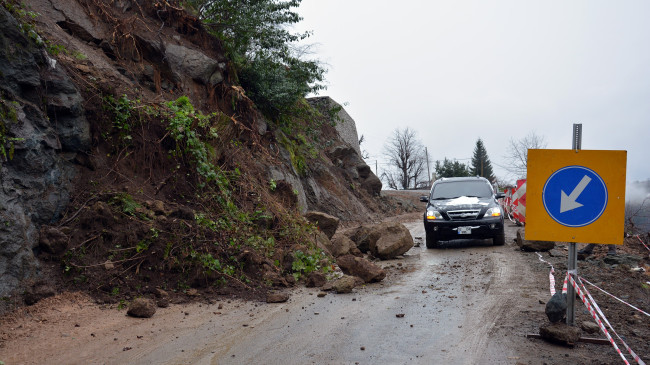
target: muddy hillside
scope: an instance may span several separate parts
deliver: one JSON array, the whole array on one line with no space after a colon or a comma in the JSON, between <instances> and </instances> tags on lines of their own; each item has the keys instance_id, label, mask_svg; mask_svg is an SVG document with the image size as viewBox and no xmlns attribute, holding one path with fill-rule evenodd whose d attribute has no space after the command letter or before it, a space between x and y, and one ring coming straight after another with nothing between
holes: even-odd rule
<instances>
[{"instance_id":1,"label":"muddy hillside","mask_svg":"<svg viewBox=\"0 0 650 365\"><path fill-rule=\"evenodd\" d=\"M33 0L27 5L0 0L0 294L4 309L27 302L32 303L65 289L86 290L101 301L117 303L161 289L171 293L257 296L274 287L294 286L312 272L325 272L331 268L327 234L303 217L307 211L322 212L344 222L378 220L387 210L402 206L380 196L382 184L361 158L354 121L329 97L300 100L289 117L278 118L262 113L238 81L238 77L219 40L208 33L193 15L167 1Z\"/></svg>"}]
</instances>

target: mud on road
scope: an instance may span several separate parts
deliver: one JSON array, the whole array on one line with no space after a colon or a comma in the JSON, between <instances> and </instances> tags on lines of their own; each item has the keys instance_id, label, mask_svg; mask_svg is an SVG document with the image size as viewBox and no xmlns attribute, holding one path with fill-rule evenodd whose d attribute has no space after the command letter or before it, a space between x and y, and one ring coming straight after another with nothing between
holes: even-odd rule
<instances>
[{"instance_id":1,"label":"mud on road","mask_svg":"<svg viewBox=\"0 0 650 365\"><path fill-rule=\"evenodd\" d=\"M389 273L383 282L360 287L350 294L328 294L320 298L318 289L295 289L287 303L275 304L234 301L175 305L160 309L152 319L137 319L125 316L125 310L100 307L81 294L67 294L48 299L4 317L0 322L0 360L8 364L64 363L69 364L310 364L598 364L621 363L611 346L581 343L569 348L524 337L529 333L538 333L539 325L547 322L544 306L549 297L548 267L533 253L521 253L513 244L516 228L508 224L506 246L493 246L490 240L446 241L440 249L428 250L422 244L398 259L379 262ZM415 238L424 236L421 220L406 223Z\"/></svg>"}]
</instances>

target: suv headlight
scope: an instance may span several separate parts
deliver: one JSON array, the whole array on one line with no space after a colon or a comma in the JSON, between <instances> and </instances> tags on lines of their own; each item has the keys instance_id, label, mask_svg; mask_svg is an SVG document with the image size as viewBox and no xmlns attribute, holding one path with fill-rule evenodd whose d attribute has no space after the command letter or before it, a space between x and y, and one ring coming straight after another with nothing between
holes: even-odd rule
<instances>
[{"instance_id":1,"label":"suv headlight","mask_svg":"<svg viewBox=\"0 0 650 365\"><path fill-rule=\"evenodd\" d=\"M502 212L500 208L501 207L494 207L490 208L486 211L485 216L489 216L496 217L501 216Z\"/></svg>"},{"instance_id":2,"label":"suv headlight","mask_svg":"<svg viewBox=\"0 0 650 365\"><path fill-rule=\"evenodd\" d=\"M426 217L428 221L429 220L443 219L443 218L440 212L436 210L432 209L428 209L426 213Z\"/></svg>"}]
</instances>

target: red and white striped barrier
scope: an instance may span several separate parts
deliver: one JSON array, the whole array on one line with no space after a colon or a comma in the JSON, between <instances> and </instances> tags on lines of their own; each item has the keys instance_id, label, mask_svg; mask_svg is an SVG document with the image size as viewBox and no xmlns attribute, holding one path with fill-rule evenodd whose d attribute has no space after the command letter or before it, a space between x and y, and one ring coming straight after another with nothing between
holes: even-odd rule
<instances>
[{"instance_id":1,"label":"red and white striped barrier","mask_svg":"<svg viewBox=\"0 0 650 365\"><path fill-rule=\"evenodd\" d=\"M517 180L517 186L514 191L512 195L512 202L511 204L515 221L522 224L525 224L526 208L526 179Z\"/></svg>"}]
</instances>

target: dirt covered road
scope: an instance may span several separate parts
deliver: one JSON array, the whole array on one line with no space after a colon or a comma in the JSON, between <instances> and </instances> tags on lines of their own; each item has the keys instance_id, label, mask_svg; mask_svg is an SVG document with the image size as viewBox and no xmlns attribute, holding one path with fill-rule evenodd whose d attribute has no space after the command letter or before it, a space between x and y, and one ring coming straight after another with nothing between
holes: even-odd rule
<instances>
[{"instance_id":1,"label":"dirt covered road","mask_svg":"<svg viewBox=\"0 0 650 365\"><path fill-rule=\"evenodd\" d=\"M317 289L295 289L287 303L277 304L229 301L175 305L160 310L150 319L137 319L126 316L124 310L100 307L82 295L71 294L50 298L2 318L0 358L6 364L31 364L54 363L79 364L349 364L596 364L622 363L610 346L580 343L572 349L524 337L528 333L538 333L539 325L545 323L544 304L549 299L548 268L534 253L522 253L512 246L516 228L508 224L506 245L494 247L489 240L444 242L442 249L428 250L422 245L413 248L401 259L379 262L389 273L383 282L358 288L353 293L320 295ZM415 238L425 236L420 221L406 223ZM580 314L577 319L588 319Z\"/></svg>"}]
</instances>

